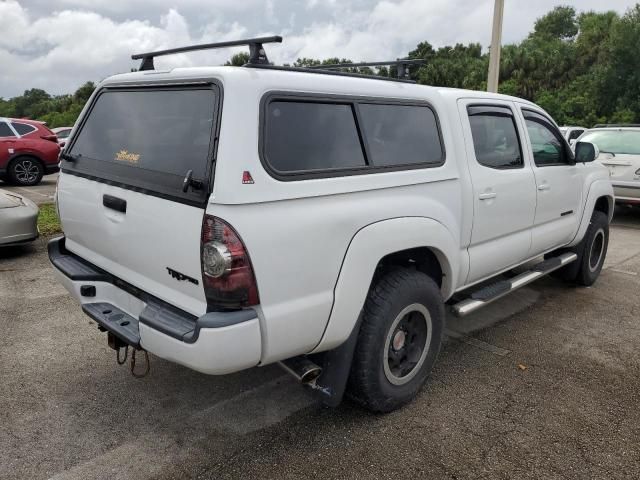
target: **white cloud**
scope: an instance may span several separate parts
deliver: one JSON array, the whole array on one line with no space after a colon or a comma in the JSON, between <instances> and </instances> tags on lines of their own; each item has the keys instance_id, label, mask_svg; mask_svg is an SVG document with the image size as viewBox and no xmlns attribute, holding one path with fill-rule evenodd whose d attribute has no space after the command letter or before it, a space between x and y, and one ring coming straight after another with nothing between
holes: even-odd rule
<instances>
[{"instance_id":1,"label":"white cloud","mask_svg":"<svg viewBox=\"0 0 640 480\"><path fill-rule=\"evenodd\" d=\"M291 62L300 57L346 57L355 60L386 60L404 55L424 39L437 47L457 43L480 42L484 47L489 44L493 1L489 0L232 0L180 0L146 0L142 2L127 0L22 0L0 0L0 97L11 97L35 86L53 93L71 92L87 80L97 81L111 74L128 71L138 65L129 59L132 53L197 43L271 34L284 34L283 45L270 45L267 50L271 60L278 63ZM548 11L558 2L573 5L578 9L614 9L623 13L635 0L609 0L605 6L600 0L543 0L534 2L506 0L503 43L518 41L528 34L536 18ZM158 68L222 63L240 49L200 52L156 59Z\"/></svg>"}]
</instances>

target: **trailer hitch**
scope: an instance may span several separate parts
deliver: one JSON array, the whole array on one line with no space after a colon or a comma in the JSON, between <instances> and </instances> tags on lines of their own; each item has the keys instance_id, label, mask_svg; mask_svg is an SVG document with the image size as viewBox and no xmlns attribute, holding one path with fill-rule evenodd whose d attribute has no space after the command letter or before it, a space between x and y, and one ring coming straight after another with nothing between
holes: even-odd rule
<instances>
[{"instance_id":1,"label":"trailer hitch","mask_svg":"<svg viewBox=\"0 0 640 480\"><path fill-rule=\"evenodd\" d=\"M141 348L131 346L130 369L131 374L136 378L142 378L148 375L150 371L150 360L148 352ZM124 365L129 357L129 351L130 345L121 340L110 332L108 332L108 346L116 351L116 360L118 365ZM137 351L141 351L144 353L145 361L145 368L141 371L136 371L136 355ZM124 350L124 356L121 356L121 350Z\"/></svg>"},{"instance_id":2,"label":"trailer hitch","mask_svg":"<svg viewBox=\"0 0 640 480\"><path fill-rule=\"evenodd\" d=\"M143 349L138 349L143 352L145 357L145 368L141 373L135 371L136 363L136 355L137 349L133 349L132 351L130 367L131 374L136 378L142 378L148 375L150 370L150 361L149 356L147 351Z\"/></svg>"}]
</instances>

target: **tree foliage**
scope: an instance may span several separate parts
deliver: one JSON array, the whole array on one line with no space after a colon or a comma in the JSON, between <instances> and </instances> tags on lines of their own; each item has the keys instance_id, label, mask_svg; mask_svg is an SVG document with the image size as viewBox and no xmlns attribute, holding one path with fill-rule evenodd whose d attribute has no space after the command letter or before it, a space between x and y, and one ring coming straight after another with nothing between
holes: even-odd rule
<instances>
[{"instance_id":1,"label":"tree foliage","mask_svg":"<svg viewBox=\"0 0 640 480\"><path fill-rule=\"evenodd\" d=\"M43 90L34 88L25 91L23 95L7 100L0 98L0 116L16 118L29 118L45 121L49 127L68 126L73 126L83 107L95 89L94 82L86 82L72 95L64 95L52 96Z\"/></svg>"},{"instance_id":2,"label":"tree foliage","mask_svg":"<svg viewBox=\"0 0 640 480\"><path fill-rule=\"evenodd\" d=\"M533 31L520 43L504 45L502 49L500 71L500 92L534 101L543 107L561 124L577 124L591 127L594 123L617 122L640 122L640 4L636 4L622 16L613 11L598 13L590 11L577 14L573 7L558 6L536 20ZM406 55L410 58L426 59L427 63L419 68L411 68L411 77L419 83L437 86L485 90L489 56L478 43L460 44L435 48L427 41L423 41ZM21 96L8 100L0 99L0 116L25 117L43 120L53 127L72 124L95 87L92 82L88 82L71 95L52 96L40 89L29 89ZM344 58L299 58L292 66L299 67L352 62ZM355 73L395 76L395 67L381 68L350 68L345 70ZM240 66L248 61L248 53L237 53L225 65Z\"/></svg>"}]
</instances>

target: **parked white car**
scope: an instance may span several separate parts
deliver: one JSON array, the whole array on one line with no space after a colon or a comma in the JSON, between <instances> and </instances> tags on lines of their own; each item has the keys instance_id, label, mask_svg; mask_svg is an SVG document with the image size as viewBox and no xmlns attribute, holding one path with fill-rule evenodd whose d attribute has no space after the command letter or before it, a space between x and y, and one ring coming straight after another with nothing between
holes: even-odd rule
<instances>
[{"instance_id":1,"label":"parked white car","mask_svg":"<svg viewBox=\"0 0 640 480\"><path fill-rule=\"evenodd\" d=\"M579 285L592 285L601 271L607 248L614 195L606 168L594 161L596 147L585 142L577 145L577 161L555 123L545 111L529 101L497 94L417 85L409 82L268 65L264 53L256 59L244 67L208 67L153 71L153 54L142 55L141 71L111 77L101 83L80 116L73 139L63 154L57 196L65 236L51 241L48 252L58 278L108 336L111 347L141 349L207 374L224 374L279 361L331 405L338 403L344 392L373 411L390 411L410 401L424 383L438 355L443 335L445 308L464 316L552 271ZM539 257L540 261L525 272L507 279L498 275Z\"/></svg>"},{"instance_id":2,"label":"parked white car","mask_svg":"<svg viewBox=\"0 0 640 480\"><path fill-rule=\"evenodd\" d=\"M62 149L63 146L64 147L71 132L73 128L74 127L57 127L50 130L57 135L58 143Z\"/></svg>"},{"instance_id":3,"label":"parked white car","mask_svg":"<svg viewBox=\"0 0 640 480\"><path fill-rule=\"evenodd\" d=\"M568 143L573 146L578 138L587 130L585 127L575 126L559 126L560 131Z\"/></svg>"},{"instance_id":4,"label":"parked white car","mask_svg":"<svg viewBox=\"0 0 640 480\"><path fill-rule=\"evenodd\" d=\"M38 238L37 220L39 208L32 201L18 194L4 190L0 190L0 246L5 246L21 244L30 242Z\"/></svg>"},{"instance_id":5,"label":"parked white car","mask_svg":"<svg viewBox=\"0 0 640 480\"><path fill-rule=\"evenodd\" d=\"M598 146L599 152L597 160L609 169L616 202L627 204L640 204L640 125L621 125L597 126L580 137L580 141L590 142Z\"/></svg>"}]
</instances>

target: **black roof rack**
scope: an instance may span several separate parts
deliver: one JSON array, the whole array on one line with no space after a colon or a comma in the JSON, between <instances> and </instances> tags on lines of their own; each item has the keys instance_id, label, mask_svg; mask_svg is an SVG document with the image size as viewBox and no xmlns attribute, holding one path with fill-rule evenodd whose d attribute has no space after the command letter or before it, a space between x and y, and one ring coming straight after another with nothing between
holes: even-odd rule
<instances>
[{"instance_id":1,"label":"black roof rack","mask_svg":"<svg viewBox=\"0 0 640 480\"><path fill-rule=\"evenodd\" d=\"M591 128L595 128L620 127L640 127L640 124L630 124L632 123L626 124L622 123L620 124L597 124L593 127Z\"/></svg>"},{"instance_id":2,"label":"black roof rack","mask_svg":"<svg viewBox=\"0 0 640 480\"><path fill-rule=\"evenodd\" d=\"M321 69L317 68L313 69L306 67L279 66L267 64L250 64L248 63L242 66L245 67L256 68L282 71L297 72L311 74L331 75L338 76L361 78L376 80L398 82L415 84L415 81L402 78L376 76L368 74L355 73L338 71Z\"/></svg>"},{"instance_id":3,"label":"black roof rack","mask_svg":"<svg viewBox=\"0 0 640 480\"><path fill-rule=\"evenodd\" d=\"M307 67L305 68L313 69L330 70L344 68L365 67L396 66L397 74L397 79L409 79L409 65L422 65L426 63L427 59L397 59L392 61L370 62L349 63L345 63L321 65L316 65Z\"/></svg>"},{"instance_id":4,"label":"black roof rack","mask_svg":"<svg viewBox=\"0 0 640 480\"><path fill-rule=\"evenodd\" d=\"M265 43L282 43L282 36L270 36L268 37L262 37L232 41L194 45L163 50L153 52L141 53L132 55L132 60L142 59L139 70L154 70L154 57L207 49L213 49L230 47L248 45L250 50L249 65L268 65L268 60L263 45Z\"/></svg>"},{"instance_id":5,"label":"black roof rack","mask_svg":"<svg viewBox=\"0 0 640 480\"><path fill-rule=\"evenodd\" d=\"M223 42L194 45L131 55L132 60L142 59L139 71L154 70L154 57L208 49L213 49L248 45L250 50L249 61L243 67L261 68L277 70L353 77L411 83L416 83L409 79L409 65L424 65L427 61L423 59L398 59L391 61L351 63L320 65L305 67L277 66L270 64L263 47L264 43L282 43L282 36L271 36ZM335 71L337 69L346 68L387 66L385 65L396 66L397 70L397 78L375 76L358 73Z\"/></svg>"}]
</instances>

